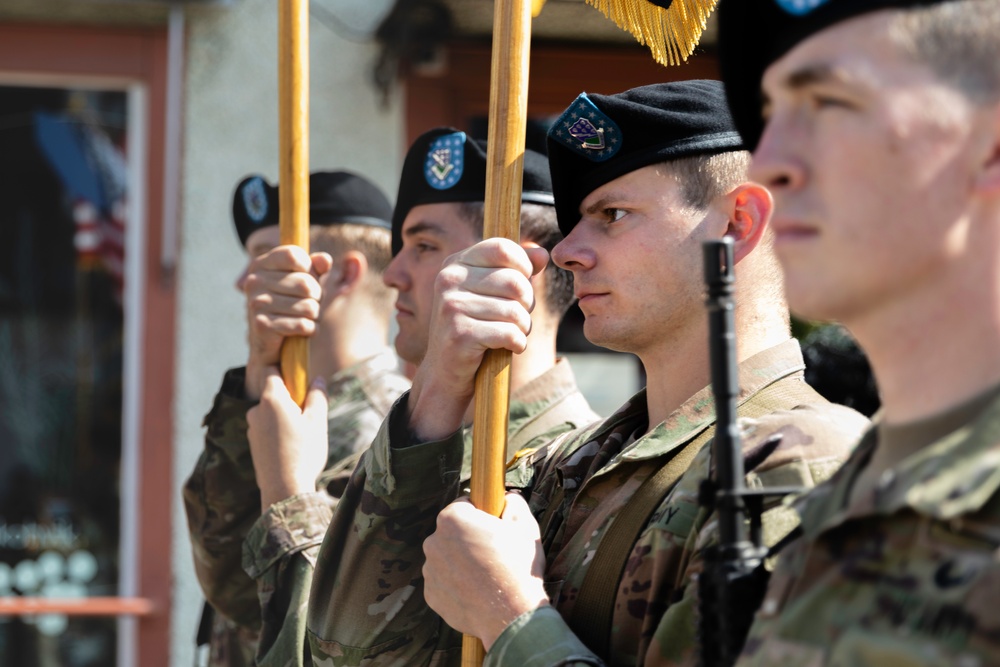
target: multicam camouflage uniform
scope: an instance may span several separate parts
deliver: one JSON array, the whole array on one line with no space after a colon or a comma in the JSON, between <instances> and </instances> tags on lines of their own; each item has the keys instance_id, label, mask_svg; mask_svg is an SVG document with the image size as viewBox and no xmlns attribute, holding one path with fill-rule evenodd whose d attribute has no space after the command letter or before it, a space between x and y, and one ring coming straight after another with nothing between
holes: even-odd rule
<instances>
[{"instance_id":1,"label":"multicam camouflage uniform","mask_svg":"<svg viewBox=\"0 0 1000 667\"><path fill-rule=\"evenodd\" d=\"M317 553L339 552L341 538L332 534L324 535L331 520L330 507L311 496L300 495L273 506L254 526L244 544L244 567L249 574L258 580L264 623L256 664L281 666L321 664L318 652L311 661L305 647L307 612L314 604L327 610L327 584L323 581L313 583L314 573L323 580L323 572L317 561ZM512 456L529 452L561 434L600 420L579 391L569 363L561 358L554 367L512 394L508 430L508 453ZM458 435L453 472L455 483L468 477L472 430L466 429L464 437ZM360 495L363 476L355 474L351 479L339 503L352 510L369 499ZM420 517L411 529L405 517L398 526L404 543L411 530L423 530L427 517ZM424 470L401 468L404 477L423 477ZM351 617L364 613L363 607L342 612ZM309 599L310 583L319 597L314 602ZM429 517L432 524L437 511ZM371 463L362 463L362 470Z\"/></svg>"},{"instance_id":2,"label":"multicam camouflage uniform","mask_svg":"<svg viewBox=\"0 0 1000 667\"><path fill-rule=\"evenodd\" d=\"M781 566L771 581L738 665L768 667L863 665L983 667L1000 665L1000 556L1000 397L995 395L984 409L884 471L873 488L854 489L878 446L879 429L870 430L841 471L799 502L804 536L782 554Z\"/></svg>"},{"instance_id":3,"label":"multicam camouflage uniform","mask_svg":"<svg viewBox=\"0 0 1000 667\"><path fill-rule=\"evenodd\" d=\"M460 638L427 607L422 596L422 541L434 530L437 511L457 496L461 441L457 437L397 449L389 443L406 443L405 411L397 404L354 478L319 555L314 599L309 610L308 637L315 665L406 664L459 664ZM609 419L561 439L518 462L507 478L523 489L537 518L556 502L541 527L547 559L547 577L552 605L518 617L500 636L487 656L487 665L527 665L603 664L565 622L591 560L609 525L644 480L662 466L667 453L676 452L715 422L711 389L706 387L648 433L645 392L638 394ZM690 581L701 568L700 550L714 535L715 523L697 503L698 484L709 474L710 447L704 448L655 512L632 549L615 604L609 662L616 665L669 664L691 655L696 636ZM838 468L868 422L852 410L820 400L745 422L744 448L748 454L780 435L778 448L746 476L749 486L812 486ZM739 367L742 399L751 402L767 385L802 382L803 361L796 342L791 340L754 356ZM765 515L765 539L773 544L795 525L790 509L774 506Z\"/></svg>"},{"instance_id":4,"label":"multicam camouflage uniform","mask_svg":"<svg viewBox=\"0 0 1000 667\"><path fill-rule=\"evenodd\" d=\"M261 624L257 585L241 568L242 542L261 515L260 500L246 434L246 411L256 403L243 397L244 368L228 371L212 408L203 422L207 429L204 450L183 491L198 578L207 600L217 612L213 621L209 665L236 667L252 665ZM326 469L316 484L326 492L313 494L311 500L319 515L329 521L333 499L340 495L360 454L368 447L393 401L410 386L408 380L398 373L396 356L389 350L334 375L328 382L329 410L329 455ZM314 535L302 537L317 545L322 538L322 529Z\"/></svg>"}]
</instances>

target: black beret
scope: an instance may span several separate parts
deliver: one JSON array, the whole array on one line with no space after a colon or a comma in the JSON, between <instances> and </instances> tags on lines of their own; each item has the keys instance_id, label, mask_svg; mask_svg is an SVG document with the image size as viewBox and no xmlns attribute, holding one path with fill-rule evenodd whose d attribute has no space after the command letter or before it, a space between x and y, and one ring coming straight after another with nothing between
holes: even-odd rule
<instances>
[{"instance_id":1,"label":"black beret","mask_svg":"<svg viewBox=\"0 0 1000 667\"><path fill-rule=\"evenodd\" d=\"M392 207L384 193L374 184L361 176L345 171L320 171L310 174L309 190L310 194L310 225L354 224L367 225L390 229ZM270 184L260 175L250 175L239 182L234 193L232 207L234 224L241 243L245 245L249 236L258 229L279 224L279 188Z\"/></svg>"},{"instance_id":2,"label":"black beret","mask_svg":"<svg viewBox=\"0 0 1000 667\"><path fill-rule=\"evenodd\" d=\"M555 122L549 130L547 142L559 226L564 235L568 234L580 219L579 205L595 189L617 178L648 165L694 156L743 150L742 141L732 122L721 82L709 80L690 80L642 86L615 95L581 94Z\"/></svg>"},{"instance_id":3,"label":"black beret","mask_svg":"<svg viewBox=\"0 0 1000 667\"><path fill-rule=\"evenodd\" d=\"M409 149L403 164L396 204L392 219L392 246L394 256L402 247L402 224L410 210L415 206L439 203L481 202L485 200L487 155L486 141L469 138L465 133L452 128L436 128L425 133L416 139ZM529 149L524 152L522 187L522 202L553 205L552 187L548 162L543 155Z\"/></svg>"},{"instance_id":4,"label":"black beret","mask_svg":"<svg viewBox=\"0 0 1000 667\"><path fill-rule=\"evenodd\" d=\"M718 36L720 69L735 122L750 149L755 148L763 131L761 85L764 72L770 64L780 58L800 42L831 25L863 13L892 8L903 8L934 5L948 0L721 0L718 10ZM762 30L749 29L752 25L765 26Z\"/></svg>"}]
</instances>

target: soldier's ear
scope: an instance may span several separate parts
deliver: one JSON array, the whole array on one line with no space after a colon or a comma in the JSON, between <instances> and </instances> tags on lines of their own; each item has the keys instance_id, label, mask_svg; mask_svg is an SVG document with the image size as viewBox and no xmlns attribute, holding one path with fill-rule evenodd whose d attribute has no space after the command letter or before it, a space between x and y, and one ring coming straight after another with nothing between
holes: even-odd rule
<instances>
[{"instance_id":1,"label":"soldier's ear","mask_svg":"<svg viewBox=\"0 0 1000 667\"><path fill-rule=\"evenodd\" d=\"M986 157L980 169L976 184L979 191L995 194L1000 192L1000 105L993 105L992 122L992 131L987 133Z\"/></svg>"},{"instance_id":2,"label":"soldier's ear","mask_svg":"<svg viewBox=\"0 0 1000 667\"><path fill-rule=\"evenodd\" d=\"M726 235L734 239L734 260L738 263L756 247L762 238L769 223L773 207L773 199L769 191L758 183L746 182L735 188L725 196L725 205L729 220Z\"/></svg>"},{"instance_id":3,"label":"soldier's ear","mask_svg":"<svg viewBox=\"0 0 1000 667\"><path fill-rule=\"evenodd\" d=\"M345 251L339 258L334 260L335 265L330 272L335 275L335 279L324 285L324 291L331 291L335 294L343 294L349 292L358 286L363 278L365 273L368 269L367 259L364 254L353 250Z\"/></svg>"}]
</instances>

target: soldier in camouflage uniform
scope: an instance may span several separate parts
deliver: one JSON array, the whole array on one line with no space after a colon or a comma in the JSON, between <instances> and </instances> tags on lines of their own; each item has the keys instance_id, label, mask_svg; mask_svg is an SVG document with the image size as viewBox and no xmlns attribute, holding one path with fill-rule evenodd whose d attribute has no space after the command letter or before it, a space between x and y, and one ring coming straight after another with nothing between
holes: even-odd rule
<instances>
[{"instance_id":1,"label":"soldier in camouflage uniform","mask_svg":"<svg viewBox=\"0 0 1000 667\"><path fill-rule=\"evenodd\" d=\"M204 424L207 428L204 450L183 491L194 550L196 571L208 603L202 625L211 623L208 664L233 667L253 664L260 624L256 584L241 568L242 542L270 500L262 498L247 437L246 413L260 395L264 368L276 362L282 337L293 332L287 319L294 309L280 309L281 291L295 290L282 270L283 263L296 262L307 268L313 260L320 279L309 278L318 330L310 320L299 333L310 334L310 374L328 379L328 439L322 475L315 480L317 512L329 512L330 498L339 496L358 456L369 444L389 406L410 384L397 370L398 362L387 343L393 292L382 283L382 274L390 258L390 224L392 208L384 194L371 182L348 172L317 172L310 175L310 233L314 257L278 246L278 189L259 176L248 176L238 185L233 198L233 215L237 233L251 259L237 281L237 288L248 295L250 354L247 367L228 370ZM323 531L311 537L317 544ZM327 296L319 297L321 284Z\"/></svg>"},{"instance_id":2,"label":"soldier in camouflage uniform","mask_svg":"<svg viewBox=\"0 0 1000 667\"><path fill-rule=\"evenodd\" d=\"M738 664L778 666L869 665L1000 666L1000 549L1000 357L996 353L1000 332L1000 6L996 0L832 0L798 3L781 0L725 0L720 10L721 61L735 119L755 152L752 175L775 192L777 244L792 309L805 317L841 320L866 352L881 393L882 411L843 469L799 504L804 536L783 552ZM768 26L752 36L745 30L749 20Z\"/></svg>"},{"instance_id":3,"label":"soldier in camouflage uniform","mask_svg":"<svg viewBox=\"0 0 1000 667\"><path fill-rule=\"evenodd\" d=\"M393 222L393 260L383 276L387 284L398 289L396 350L403 359L422 366L428 343L434 282L444 259L481 239L486 178L486 145L448 127L426 132L412 144L404 164ZM256 661L261 665L312 664L305 641L306 608L314 603L308 593L317 549L315 540L328 526L331 517L300 502L302 495L291 497L265 513L252 530L244 545L244 568L258 581L263 617L263 635ZM522 454L560 434L599 420L578 389L567 361L556 356L555 340L559 321L573 300L571 273L550 263L535 279L538 300L535 323L527 349L512 361L508 449L511 456ZM522 188L521 237L525 247L551 249L562 237L555 218L548 165L542 155L529 150L525 155ZM262 443L268 451L307 452L319 441L280 435L283 426L264 417L274 403L301 417L281 383L275 378L262 397L261 408L250 412L251 443ZM468 480L470 467L471 429L465 429L458 476ZM321 414L322 396L313 390L305 408L306 414ZM358 500L349 486L340 502L353 505ZM326 538L326 549L336 551L339 543ZM315 602L325 606L325 597Z\"/></svg>"},{"instance_id":4,"label":"soldier in camouflage uniform","mask_svg":"<svg viewBox=\"0 0 1000 667\"><path fill-rule=\"evenodd\" d=\"M314 665L407 664L459 664L461 631L483 639L489 664L671 664L691 654L695 639L691 580L701 567L701 548L715 539L714 518L697 504L697 487L710 470L709 442L715 417L708 381L707 317L702 302L701 240L733 236L740 278L736 317L739 336L741 400L747 415L744 443L749 485L810 485L831 475L867 423L858 413L826 402L804 384L802 355L791 337L768 227L771 199L766 190L745 180L749 157L731 123L719 82L698 81L645 87L614 96L581 95L553 126L548 139L556 207L565 238L551 252L556 264L573 271L588 338L599 345L637 354L646 368L648 385L606 421L571 432L515 461L507 483L521 492L508 495L503 517L495 518L456 498L461 494L462 419L473 393L473 375L486 348L523 349L533 299L529 278L548 258L501 239L487 240L452 258L439 275L433 335L411 391L396 403L340 503L318 558L308 621L308 640ZM642 483L677 457L677 482L665 485L631 537L604 540ZM306 438L311 423L290 409L270 406L286 437ZM771 506L764 518L766 540L771 544L793 528L788 511ZM589 567L609 551L621 551L621 571ZM585 590L610 581L604 604L584 603ZM607 613L606 625L588 623L586 615Z\"/></svg>"}]
</instances>

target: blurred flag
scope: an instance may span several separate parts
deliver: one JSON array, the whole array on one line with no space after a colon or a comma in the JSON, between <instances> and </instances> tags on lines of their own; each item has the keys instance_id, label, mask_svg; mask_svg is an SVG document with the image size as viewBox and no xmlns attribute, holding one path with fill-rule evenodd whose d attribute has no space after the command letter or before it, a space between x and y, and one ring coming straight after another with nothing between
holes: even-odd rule
<instances>
[{"instance_id":1,"label":"blurred flag","mask_svg":"<svg viewBox=\"0 0 1000 667\"><path fill-rule=\"evenodd\" d=\"M122 151L101 128L70 115L35 112L35 136L42 153L62 182L72 206L72 214L76 227L74 238L78 264L83 269L104 270L114 283L116 298L121 305L124 280L125 218L127 163Z\"/></svg>"}]
</instances>

